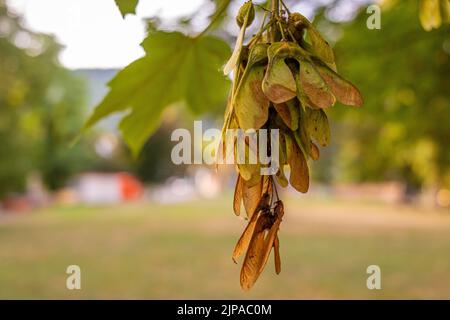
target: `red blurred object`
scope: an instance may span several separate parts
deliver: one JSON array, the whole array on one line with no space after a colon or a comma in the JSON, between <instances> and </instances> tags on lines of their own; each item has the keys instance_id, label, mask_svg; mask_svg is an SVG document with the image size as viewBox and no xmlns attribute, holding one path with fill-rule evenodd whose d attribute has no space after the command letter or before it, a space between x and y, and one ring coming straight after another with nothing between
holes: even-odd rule
<instances>
[{"instance_id":1,"label":"red blurred object","mask_svg":"<svg viewBox=\"0 0 450 320\"><path fill-rule=\"evenodd\" d=\"M143 187L140 181L138 180L133 176L129 174L125 173L118 173L120 188L121 189L122 199L128 201L132 200L136 200L140 198L143 192Z\"/></svg>"},{"instance_id":2,"label":"red blurred object","mask_svg":"<svg viewBox=\"0 0 450 320\"><path fill-rule=\"evenodd\" d=\"M132 175L126 172L110 173L88 172L78 176L75 183L74 188L78 200L83 203L94 204L112 204L127 201L138 200L143 193L144 187L138 179Z\"/></svg>"},{"instance_id":3,"label":"red blurred object","mask_svg":"<svg viewBox=\"0 0 450 320\"><path fill-rule=\"evenodd\" d=\"M7 197L3 202L3 205L4 209L8 212L17 213L21 213L29 211L32 207L32 206L29 199L25 196L9 196L11 197Z\"/></svg>"}]
</instances>

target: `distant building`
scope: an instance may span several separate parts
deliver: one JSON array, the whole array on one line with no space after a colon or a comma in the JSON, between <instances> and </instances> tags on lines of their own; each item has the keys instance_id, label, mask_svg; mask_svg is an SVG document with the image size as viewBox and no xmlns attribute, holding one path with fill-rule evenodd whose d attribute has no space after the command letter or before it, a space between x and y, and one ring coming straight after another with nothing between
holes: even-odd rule
<instances>
[{"instance_id":1,"label":"distant building","mask_svg":"<svg viewBox=\"0 0 450 320\"><path fill-rule=\"evenodd\" d=\"M74 190L78 201L89 204L111 204L140 199L143 193L144 188L141 182L133 176L127 173L86 173L78 176L75 181Z\"/></svg>"}]
</instances>

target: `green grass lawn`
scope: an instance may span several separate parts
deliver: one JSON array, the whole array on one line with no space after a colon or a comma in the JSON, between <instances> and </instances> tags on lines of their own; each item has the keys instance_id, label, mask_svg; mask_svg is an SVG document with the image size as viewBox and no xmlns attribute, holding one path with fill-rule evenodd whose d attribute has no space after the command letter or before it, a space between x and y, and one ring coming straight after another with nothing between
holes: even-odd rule
<instances>
[{"instance_id":1,"label":"green grass lawn","mask_svg":"<svg viewBox=\"0 0 450 320\"><path fill-rule=\"evenodd\" d=\"M56 207L31 214L0 219L0 298L85 298L89 299L110 298L176 298L185 299L208 298L266 299L343 298L450 298L450 215L446 212L436 212L414 208L366 203L353 203L324 200L307 200L300 196L287 201L285 218L280 232L282 263L282 274L275 276L272 258L250 294L242 292L239 286L239 267L231 261L231 252L246 223L231 212L231 197L173 205L133 204L110 207ZM82 289L70 291L65 288L67 265L80 265L82 274ZM382 272L382 289L371 291L366 288L366 268L373 264L380 265Z\"/></svg>"}]
</instances>

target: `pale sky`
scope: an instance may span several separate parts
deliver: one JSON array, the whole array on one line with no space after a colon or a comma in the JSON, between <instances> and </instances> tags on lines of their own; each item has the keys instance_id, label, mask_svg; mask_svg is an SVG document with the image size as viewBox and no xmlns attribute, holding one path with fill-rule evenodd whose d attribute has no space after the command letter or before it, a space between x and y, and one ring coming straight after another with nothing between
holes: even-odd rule
<instances>
[{"instance_id":1,"label":"pale sky","mask_svg":"<svg viewBox=\"0 0 450 320\"><path fill-rule=\"evenodd\" d=\"M60 44L65 46L60 57L61 64L69 68L122 68L143 55L143 50L139 45L145 37L145 28L143 19L156 16L166 22L195 13L201 12L195 24L200 30L207 24L207 18L213 8L212 2L205 0L140 0L136 15L128 15L123 19L113 0L7 0L10 9L24 16L25 26L35 31L40 32L54 34ZM313 13L313 5L317 0L297 1L291 9L299 11L310 18ZM231 9L237 12L240 5L244 0L234 2ZM328 2L332 0L319 0L320 3ZM263 0L255 0L256 3ZM237 26L233 25L237 32Z\"/></svg>"},{"instance_id":2,"label":"pale sky","mask_svg":"<svg viewBox=\"0 0 450 320\"><path fill-rule=\"evenodd\" d=\"M139 45L145 36L145 28L141 18L158 15L161 19L172 19L194 13L204 4L204 0L141 0L137 9L137 15L127 15L124 21L113 0L7 0L9 6L15 11L25 16L25 25L35 31L54 34L60 43L66 47L62 53L60 59L63 65L70 68L116 68L124 66L143 55L143 52Z\"/></svg>"}]
</instances>

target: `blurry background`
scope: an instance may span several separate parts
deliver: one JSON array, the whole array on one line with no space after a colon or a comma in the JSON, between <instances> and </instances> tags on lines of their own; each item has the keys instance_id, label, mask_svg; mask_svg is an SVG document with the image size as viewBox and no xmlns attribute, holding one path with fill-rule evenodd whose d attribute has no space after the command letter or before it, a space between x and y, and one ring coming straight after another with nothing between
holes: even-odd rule
<instances>
[{"instance_id":1,"label":"blurry background","mask_svg":"<svg viewBox=\"0 0 450 320\"><path fill-rule=\"evenodd\" d=\"M117 116L110 117L73 143L89 113L107 92L107 84L117 71L143 54L139 46L148 28L176 29L197 32L203 29L214 6L211 0L180 1L140 1L136 15L123 19L112 0L12 0L0 2L0 298L450 298L450 77L450 29L448 25L431 32L424 32L418 20L418 1L384 1L380 31L366 28L368 1L290 1L291 8L310 17L334 46L340 73L357 85L365 97L364 108L354 109L338 105L328 112L332 128L332 144L312 166L314 181L310 192L304 196L286 189L287 213L281 232L282 274L276 277L270 264L250 294L243 294L239 287L239 267L231 262L231 251L246 223L232 214L231 202L234 179L232 167L216 173L212 168L200 166L176 166L172 164L170 134L176 127L192 128L194 117L175 105L167 111L159 129L148 141L137 159L133 158L116 130ZM217 32L233 45L237 30L233 17L242 2L235 0L229 8L229 15ZM82 291L70 291L65 288L66 268L72 264L80 265L82 272ZM369 291L366 287L366 268L373 263L382 268L382 291ZM212 127L220 127L222 110L204 115L204 120Z\"/></svg>"}]
</instances>

